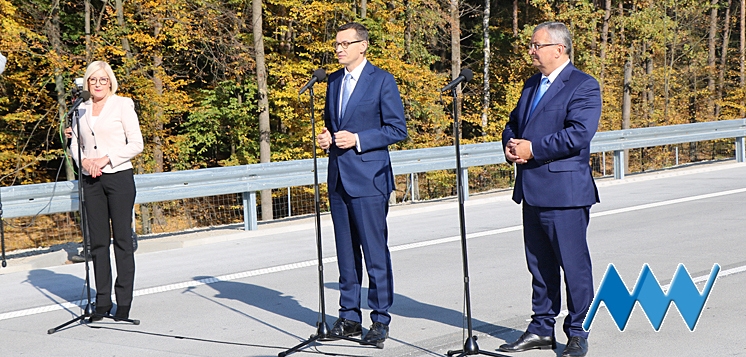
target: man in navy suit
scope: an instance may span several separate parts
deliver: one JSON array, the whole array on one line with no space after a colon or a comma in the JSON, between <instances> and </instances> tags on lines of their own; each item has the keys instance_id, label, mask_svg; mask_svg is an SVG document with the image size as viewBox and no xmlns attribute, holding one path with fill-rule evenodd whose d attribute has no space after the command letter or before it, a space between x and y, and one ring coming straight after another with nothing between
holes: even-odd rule
<instances>
[{"instance_id":1,"label":"man in navy suit","mask_svg":"<svg viewBox=\"0 0 746 357\"><path fill-rule=\"evenodd\" d=\"M364 343L381 345L387 337L391 318L388 311L393 302L393 278L390 254L387 243L388 233L386 221L389 197L395 185L387 146L407 138L407 132L402 101L394 77L389 73L369 63L364 56L368 47L368 31L362 24L349 23L339 28L333 46L339 61L344 67L330 75L324 113L325 127L317 137L320 148L329 150L328 189L338 259L340 299L339 317L332 327L331 335L353 336L362 335L361 290L364 260L368 276L368 305L372 310L371 315L372 325L363 339Z\"/></svg>"},{"instance_id":2,"label":"man in navy suit","mask_svg":"<svg viewBox=\"0 0 746 357\"><path fill-rule=\"evenodd\" d=\"M547 22L536 26L528 49L534 66L541 71L527 80L516 108L512 111L503 134L503 143L506 159L516 164L517 172L513 198L516 203L523 203L523 226L525 251L528 268L532 276L532 319L525 333L516 341L502 345L499 350L506 352L517 352L533 349L556 349L554 334L555 319L561 310L560 269L564 271L568 316L564 319L563 330L569 340L561 356L573 357L586 356L588 349L588 332L583 330L582 324L593 298L593 283L591 261L586 238L590 207L599 201L598 194L589 165L590 143L598 127L602 105L598 83L593 77L578 70L570 61L572 50L572 35L563 23Z\"/></svg>"}]
</instances>

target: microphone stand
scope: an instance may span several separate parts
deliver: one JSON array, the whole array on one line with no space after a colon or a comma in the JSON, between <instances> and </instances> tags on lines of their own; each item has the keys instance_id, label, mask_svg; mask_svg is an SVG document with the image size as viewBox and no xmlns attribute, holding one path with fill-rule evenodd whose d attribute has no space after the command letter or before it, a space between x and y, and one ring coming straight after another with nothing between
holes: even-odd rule
<instances>
[{"instance_id":1,"label":"microphone stand","mask_svg":"<svg viewBox=\"0 0 746 357\"><path fill-rule=\"evenodd\" d=\"M315 215L315 227L317 250L319 285L320 319L317 323L317 329L316 334L312 335L308 339L293 347L285 351L278 354L278 357L285 357L316 341L327 341L341 339L363 344L362 340L346 336L332 335L326 320L324 286L322 246L321 233L320 206L318 175L316 148L317 150L316 139L314 108L314 95L313 86L309 87L312 135L312 155L313 161L314 183Z\"/></svg>"},{"instance_id":2,"label":"microphone stand","mask_svg":"<svg viewBox=\"0 0 746 357\"><path fill-rule=\"evenodd\" d=\"M458 357L481 354L496 357L509 357L497 353L485 351L480 351L476 341L478 337L473 335L470 296L468 266L465 221L463 185L461 171L460 138L460 123L458 115L457 86L454 86L451 90L453 101L454 128L457 178L457 191L459 203L459 218L462 255L464 278L464 292L468 335L461 350L449 350L446 355L451 356L458 354Z\"/></svg>"},{"instance_id":3,"label":"microphone stand","mask_svg":"<svg viewBox=\"0 0 746 357\"><path fill-rule=\"evenodd\" d=\"M90 254L89 250L90 244L90 239L87 218L87 211L85 205L85 197L82 182L83 178L82 169L82 144L80 141L81 136L80 133L81 128L78 110L74 110L73 115L77 124L77 132L72 134L77 135L78 145L78 178L78 191L79 199L80 221L83 238L83 253L85 261L85 285L87 296L86 304L84 309L84 313L66 322L47 331L48 334L52 334L69 325L76 322L93 322L91 318L94 316L94 306L91 302L91 291L89 265ZM108 315L95 315L97 317L108 318L117 321L129 322L135 325L139 325L141 321L135 320L118 318Z\"/></svg>"}]
</instances>

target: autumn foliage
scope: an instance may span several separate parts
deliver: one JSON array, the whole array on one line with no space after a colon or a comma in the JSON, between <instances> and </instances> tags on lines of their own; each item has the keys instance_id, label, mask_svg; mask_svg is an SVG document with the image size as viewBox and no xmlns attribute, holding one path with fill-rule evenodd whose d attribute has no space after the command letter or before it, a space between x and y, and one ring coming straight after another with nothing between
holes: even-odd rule
<instances>
[{"instance_id":1,"label":"autumn foliage","mask_svg":"<svg viewBox=\"0 0 746 357\"><path fill-rule=\"evenodd\" d=\"M142 173L255 163L259 161L256 72L250 0L150 0L120 1L0 0L1 52L10 59L0 82L0 175L3 185L46 182L64 178L65 141L60 138L76 77L80 77L91 60L110 61L120 81L120 94L136 100L147 148L137 161L137 173ZM733 118L744 115L742 4L737 1L660 0L492 1L489 23L490 61L487 87L491 98L489 108L483 108L484 84L482 18L485 1L460 2L460 40L461 66L471 68L476 76L463 90L463 142L497 141L525 79L534 72L525 48L535 24L552 19L567 23L574 34L574 64L602 82L604 103L601 130L662 125ZM339 67L331 47L337 27L349 21L363 22L370 30L371 44L368 57L373 63L395 74L405 106L410 138L396 146L395 150L453 144L449 97L437 91L451 79L450 2L441 0L335 1L264 0L263 4L265 52L267 62L272 161L311 158L311 143L308 98L297 93L317 67L332 72ZM321 119L326 83L315 85L317 118ZM480 119L483 110L488 112L486 124ZM625 109L624 96L629 95L629 105Z\"/></svg>"}]
</instances>

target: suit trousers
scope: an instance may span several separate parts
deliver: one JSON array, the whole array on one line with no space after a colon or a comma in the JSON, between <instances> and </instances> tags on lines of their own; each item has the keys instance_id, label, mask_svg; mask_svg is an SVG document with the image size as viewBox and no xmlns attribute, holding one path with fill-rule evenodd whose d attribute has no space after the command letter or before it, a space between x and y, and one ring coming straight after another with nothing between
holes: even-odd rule
<instances>
[{"instance_id":1,"label":"suit trousers","mask_svg":"<svg viewBox=\"0 0 746 357\"><path fill-rule=\"evenodd\" d=\"M116 262L117 276L114 286L118 306L130 306L132 301L134 282L135 266L131 224L132 220L132 213L136 191L132 169L113 173L105 173L96 178L84 175L83 183L84 199L95 278L96 288L96 302L98 307L111 306L112 276L111 272L110 251L111 237L113 231L114 253Z\"/></svg>"},{"instance_id":2,"label":"suit trousers","mask_svg":"<svg viewBox=\"0 0 746 357\"><path fill-rule=\"evenodd\" d=\"M564 272L568 316L564 319L563 329L568 338L576 336L587 338L589 334L581 327L594 296L591 261L586 239L590 207L558 208L548 208L531 206L523 201L523 222L525 251L528 268L532 276L532 299L533 315L527 331L542 336L554 336L555 317L560 313L561 307L560 288L561 284L560 267Z\"/></svg>"},{"instance_id":3,"label":"suit trousers","mask_svg":"<svg viewBox=\"0 0 746 357\"><path fill-rule=\"evenodd\" d=\"M339 317L362 323L361 302L361 293L363 272L362 265L363 258L369 279L368 296L368 306L372 311L370 315L372 321L388 325L391 319L388 311L393 303L393 277L391 259L387 243L388 235L386 218L388 211L388 198L383 195L364 197L352 197L347 194L340 179L335 191L329 193L330 204L335 235L336 250L338 259L340 300Z\"/></svg>"}]
</instances>

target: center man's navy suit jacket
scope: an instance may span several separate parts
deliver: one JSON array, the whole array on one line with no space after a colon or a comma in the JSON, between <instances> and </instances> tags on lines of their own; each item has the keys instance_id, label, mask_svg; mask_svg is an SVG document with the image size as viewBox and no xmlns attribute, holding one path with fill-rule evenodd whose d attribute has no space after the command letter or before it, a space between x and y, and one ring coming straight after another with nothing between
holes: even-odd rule
<instances>
[{"instance_id":1,"label":"center man's navy suit jacket","mask_svg":"<svg viewBox=\"0 0 746 357\"><path fill-rule=\"evenodd\" d=\"M393 174L387 147L406 138L407 132L402 101L393 75L367 62L349 100L344 117L339 119L339 110L340 90L344 75L344 67L330 75L324 114L325 125L331 134L344 130L358 134L361 148L359 153L355 148L341 149L334 145L329 148L328 181L328 188L330 192L336 191L337 179L341 180L346 193L353 197L363 197L381 195L388 197L395 187Z\"/></svg>"}]
</instances>

